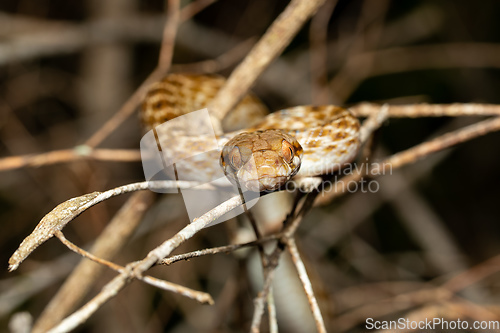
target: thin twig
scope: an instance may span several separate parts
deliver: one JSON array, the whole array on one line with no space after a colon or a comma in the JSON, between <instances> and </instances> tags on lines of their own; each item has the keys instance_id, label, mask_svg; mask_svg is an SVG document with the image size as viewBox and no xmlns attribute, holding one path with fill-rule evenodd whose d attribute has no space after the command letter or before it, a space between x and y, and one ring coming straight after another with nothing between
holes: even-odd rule
<instances>
[{"instance_id":1,"label":"thin twig","mask_svg":"<svg viewBox=\"0 0 500 333\"><path fill-rule=\"evenodd\" d=\"M53 236L55 232L61 230L71 221L87 209L95 205L112 197L126 193L149 189L172 188L189 188L196 186L201 189L207 189L214 188L207 184L200 184L199 182L183 181L150 181L130 184L122 186L103 192L94 192L70 199L58 205L50 212L42 218L31 234L26 237L14 253L9 260L9 271L14 271L35 249Z\"/></svg>"},{"instance_id":2,"label":"thin twig","mask_svg":"<svg viewBox=\"0 0 500 333\"><path fill-rule=\"evenodd\" d=\"M426 288L401 294L373 303L363 304L355 309L346 313L339 315L335 320L335 327L340 331L346 331L365 321L368 317L375 318L379 318L394 313L401 313L401 312L420 305L441 301L445 301L451 298L452 294L439 288Z\"/></svg>"},{"instance_id":3,"label":"thin twig","mask_svg":"<svg viewBox=\"0 0 500 333\"><path fill-rule=\"evenodd\" d=\"M129 264L125 267L125 271L117 276L111 281L103 287L100 293L78 310L65 319L49 332L53 333L58 332L67 332L75 328L80 325L85 321L107 301L117 295L117 293L135 278L142 276L144 272L170 254L171 252L185 241L193 236L199 231L222 215L241 205L242 203L240 196L235 196L206 213L199 218L194 220L188 225L171 238L166 241L156 248L149 252L143 260Z\"/></svg>"},{"instance_id":4,"label":"thin twig","mask_svg":"<svg viewBox=\"0 0 500 333\"><path fill-rule=\"evenodd\" d=\"M363 123L360 129L359 134L360 139L361 143L365 143L366 141L371 135L376 130L382 126L383 122L389 117L388 110L389 108L387 104L381 106L378 113L372 113Z\"/></svg>"},{"instance_id":5,"label":"thin twig","mask_svg":"<svg viewBox=\"0 0 500 333\"><path fill-rule=\"evenodd\" d=\"M270 333L278 333L278 327L276 313L276 308L274 300L273 290L272 286L269 293L268 292L267 303L268 307L269 323L269 329Z\"/></svg>"},{"instance_id":6,"label":"thin twig","mask_svg":"<svg viewBox=\"0 0 500 333\"><path fill-rule=\"evenodd\" d=\"M266 257L268 258L264 273L264 284L262 289L254 300L254 311L251 325L250 332L255 333L260 333L260 326L262 318L265 308L266 300L271 289L275 271L278 265L280 256L283 250L283 247L277 246L273 253Z\"/></svg>"},{"instance_id":7,"label":"thin twig","mask_svg":"<svg viewBox=\"0 0 500 333\"><path fill-rule=\"evenodd\" d=\"M397 118L402 117L414 118L419 117L441 117L446 116L450 117L467 116L500 116L500 105L488 104L464 103L457 103L453 104L422 104L400 105L386 105L388 114L388 116ZM370 103L362 103L353 106L349 109L358 117L367 117L380 111L381 105Z\"/></svg>"},{"instance_id":8,"label":"thin twig","mask_svg":"<svg viewBox=\"0 0 500 333\"><path fill-rule=\"evenodd\" d=\"M171 291L195 300L203 304L208 304L213 305L214 301L210 295L206 293L193 290L177 284L162 280L149 276L135 276L140 280L146 283L167 291ZM71 250L78 254L95 262L111 269L119 273L123 273L126 268L96 256L91 253L80 248L68 240L61 231L57 231L55 234L58 239Z\"/></svg>"},{"instance_id":9,"label":"thin twig","mask_svg":"<svg viewBox=\"0 0 500 333\"><path fill-rule=\"evenodd\" d=\"M191 18L198 13L210 5L218 1L216 0L196 0L188 4L183 7L180 13L180 19L181 21L185 21Z\"/></svg>"},{"instance_id":10,"label":"thin twig","mask_svg":"<svg viewBox=\"0 0 500 333\"><path fill-rule=\"evenodd\" d=\"M394 168L398 168L404 165L412 163L421 158L427 155L450 147L458 144L486 134L492 132L500 130L500 117L494 117L496 118L489 119L473 124L452 132L448 133L430 141L421 144L402 152L392 156L383 164L390 164Z\"/></svg>"},{"instance_id":11,"label":"thin twig","mask_svg":"<svg viewBox=\"0 0 500 333\"><path fill-rule=\"evenodd\" d=\"M318 332L323 333L327 332L325 324L317 301L313 291L311 282L308 277L306 269L302 261L294 239L293 237L287 239L287 249L291 256L293 262L297 271L299 278L303 286L315 321Z\"/></svg>"},{"instance_id":12,"label":"thin twig","mask_svg":"<svg viewBox=\"0 0 500 333\"><path fill-rule=\"evenodd\" d=\"M500 68L500 48L499 44L477 43L447 43L443 44L414 46L408 47L401 47L360 53L347 57L347 61L330 83L331 87L337 97L336 104L345 101L365 79L375 76L426 69L467 68Z\"/></svg>"},{"instance_id":13,"label":"thin twig","mask_svg":"<svg viewBox=\"0 0 500 333\"><path fill-rule=\"evenodd\" d=\"M56 231L55 236L67 247L74 252L99 264L107 267L117 272L121 273L125 268L108 260L98 257L87 251L77 246L65 237L62 231Z\"/></svg>"},{"instance_id":14,"label":"thin twig","mask_svg":"<svg viewBox=\"0 0 500 333\"><path fill-rule=\"evenodd\" d=\"M254 333L255 332L260 332L260 325L266 302L267 296L269 294L274 276L274 273L278 265L280 256L287 244L287 239L293 237L303 217L311 208L315 198L319 192L314 190L308 194L299 210L298 206L299 202L302 197L302 193L298 191L292 211L287 217L283 224L284 226L281 237L278 242L277 246L271 254L267 256L267 261L266 266L264 269L264 285L262 289L254 300L254 310L250 332ZM294 212L298 209L297 213Z\"/></svg>"},{"instance_id":15,"label":"thin twig","mask_svg":"<svg viewBox=\"0 0 500 333\"><path fill-rule=\"evenodd\" d=\"M460 273L449 280L442 285L442 287L452 292L458 292L463 289L493 274L498 272L500 269L500 255L498 255L472 267L467 270Z\"/></svg>"},{"instance_id":16,"label":"thin twig","mask_svg":"<svg viewBox=\"0 0 500 333\"><path fill-rule=\"evenodd\" d=\"M162 43L159 56L158 67L161 70L165 72L169 69L172 61L173 52L174 48L175 40L179 23L180 15L180 0L167 0L167 19L166 23L164 27Z\"/></svg>"},{"instance_id":17,"label":"thin twig","mask_svg":"<svg viewBox=\"0 0 500 333\"><path fill-rule=\"evenodd\" d=\"M98 145L115 130L132 114L149 87L152 83L161 79L168 71L170 67L174 44L175 37L180 16L178 8L179 6L179 0L169 0L169 18L164 28L164 37L162 44L161 54L159 58L159 62L160 66L154 70L114 116L110 119L95 133L84 143L88 146L95 147ZM191 17L187 14L184 14L186 18Z\"/></svg>"},{"instance_id":18,"label":"thin twig","mask_svg":"<svg viewBox=\"0 0 500 333\"><path fill-rule=\"evenodd\" d=\"M72 149L58 150L44 153L16 156L5 157L0 159L0 171L4 171L9 170L26 167L37 167L61 163L65 163L83 159L88 159L104 161L123 162L136 162L141 160L141 156L140 151L133 149L93 149L89 146L82 145Z\"/></svg>"},{"instance_id":19,"label":"thin twig","mask_svg":"<svg viewBox=\"0 0 500 333\"><path fill-rule=\"evenodd\" d=\"M330 19L337 4L337 0L329 0L322 6L316 15L312 18L309 31L310 53L310 64L312 100L312 104L319 105L329 104L329 93L327 71L328 73L327 66L328 61L327 52L327 40L328 24Z\"/></svg>"},{"instance_id":20,"label":"thin twig","mask_svg":"<svg viewBox=\"0 0 500 333\"><path fill-rule=\"evenodd\" d=\"M277 239L280 237L280 234L273 234L275 235L266 236L254 241L238 244L234 244L195 251L190 252L177 255L163 259L158 263L161 265L170 265L176 262L183 260L188 260L192 258L215 254L224 253L228 253L232 252L241 248L253 246Z\"/></svg>"},{"instance_id":21,"label":"thin twig","mask_svg":"<svg viewBox=\"0 0 500 333\"><path fill-rule=\"evenodd\" d=\"M267 67L284 49L303 25L308 18L312 16L325 0L292 0L285 9L278 17L251 51L238 67L233 71L226 84L219 92L209 107L218 119L222 119L231 109L244 95L254 82Z\"/></svg>"},{"instance_id":22,"label":"thin twig","mask_svg":"<svg viewBox=\"0 0 500 333\"><path fill-rule=\"evenodd\" d=\"M88 139L84 143L85 145L93 148L97 146L123 123L128 117L134 113L141 100L152 83L158 81L167 73L167 69L155 69L148 77L130 97L124 104L119 111L114 114L103 126Z\"/></svg>"},{"instance_id":23,"label":"thin twig","mask_svg":"<svg viewBox=\"0 0 500 333\"><path fill-rule=\"evenodd\" d=\"M41 21L37 23L48 28L43 37L39 34L24 36L13 42L14 45L0 45L0 64L14 59L27 58L43 55L77 50L89 44L96 43L106 37L110 43L121 38L127 38L146 35L147 38L157 38L156 28L164 24L164 17L156 16L144 19L140 17L132 19L128 18L124 20L101 20L84 25L76 26L66 22ZM86 140L85 145L92 147L96 147L125 121L135 110L150 84L161 79L168 71L167 66L154 70L135 92L113 116L96 132L90 138ZM199 0L192 3L181 10L180 17L182 21L189 19L199 11L213 3L215 1ZM169 52L164 51L165 58ZM55 26L59 29L50 29ZM122 28L127 27L130 31Z\"/></svg>"},{"instance_id":24,"label":"thin twig","mask_svg":"<svg viewBox=\"0 0 500 333\"><path fill-rule=\"evenodd\" d=\"M71 312L87 293L102 271L104 267L96 264L87 260L82 260L73 270L70 275L46 307L35 323L33 329L33 333L44 332L54 326L64 318L67 314ZM153 202L154 193L146 191L133 194L116 214L100 235L90 250L90 252L99 257L106 259L111 259L124 245L136 229L142 219L144 214Z\"/></svg>"},{"instance_id":25,"label":"thin twig","mask_svg":"<svg viewBox=\"0 0 500 333\"><path fill-rule=\"evenodd\" d=\"M383 30L385 17L388 9L389 1L385 0L376 2L365 0L363 2L353 43L349 48L347 54L343 54L343 59L350 59L364 51L375 49L379 42ZM362 63L358 63L361 68L357 68L348 61L342 66L331 81L330 85L332 92L334 104L344 104L353 89L361 82L358 78L362 75L358 73L369 73L375 65L372 57L366 57ZM338 83L344 82L347 88ZM348 87L352 87L350 91Z\"/></svg>"},{"instance_id":26,"label":"thin twig","mask_svg":"<svg viewBox=\"0 0 500 333\"><path fill-rule=\"evenodd\" d=\"M378 163L373 163L367 173L371 177L382 175L389 173L393 170L414 162L419 159L432 153L446 149L455 145L489 133L500 130L500 116L494 118L485 120L438 137L432 140L423 143L391 156ZM337 196L344 194L347 190L348 186L339 186L335 184L323 192L321 196L317 198L315 205L319 205L328 203ZM340 180L343 184L348 184L352 182L358 182L364 175L365 169L361 170L354 170L352 174L347 175Z\"/></svg>"},{"instance_id":27,"label":"thin twig","mask_svg":"<svg viewBox=\"0 0 500 333\"><path fill-rule=\"evenodd\" d=\"M173 64L171 68L171 72L184 73L215 73L232 66L237 62L242 59L255 44L257 39L253 37L243 41L224 53L215 58L192 63L182 64Z\"/></svg>"}]
</instances>

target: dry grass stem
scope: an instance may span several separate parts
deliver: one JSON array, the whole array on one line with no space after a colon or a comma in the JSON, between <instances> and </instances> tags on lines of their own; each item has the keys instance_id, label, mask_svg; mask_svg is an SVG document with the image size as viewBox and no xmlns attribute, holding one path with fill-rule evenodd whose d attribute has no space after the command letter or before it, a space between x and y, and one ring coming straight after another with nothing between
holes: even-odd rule
<instances>
[{"instance_id":1,"label":"dry grass stem","mask_svg":"<svg viewBox=\"0 0 500 333\"><path fill-rule=\"evenodd\" d=\"M304 264L300 257L300 255L294 239L295 238L287 238L287 249L291 256L293 262L297 271L299 277L306 293L310 308L314 318L318 332L323 333L327 332L323 318L317 301L310 281Z\"/></svg>"}]
</instances>

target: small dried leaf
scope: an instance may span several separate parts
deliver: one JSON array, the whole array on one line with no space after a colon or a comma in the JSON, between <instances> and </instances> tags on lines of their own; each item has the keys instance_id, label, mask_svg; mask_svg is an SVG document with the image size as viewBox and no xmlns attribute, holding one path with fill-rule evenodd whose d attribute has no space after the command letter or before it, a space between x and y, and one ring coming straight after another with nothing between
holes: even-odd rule
<instances>
[{"instance_id":1,"label":"small dried leaf","mask_svg":"<svg viewBox=\"0 0 500 333\"><path fill-rule=\"evenodd\" d=\"M20 264L40 245L52 237L56 231L62 230L66 224L92 205L86 205L102 193L98 192L94 192L85 195L73 198L60 204L47 214L42 219L31 234L25 238L18 248L9 260L9 271L13 271L17 269Z\"/></svg>"}]
</instances>

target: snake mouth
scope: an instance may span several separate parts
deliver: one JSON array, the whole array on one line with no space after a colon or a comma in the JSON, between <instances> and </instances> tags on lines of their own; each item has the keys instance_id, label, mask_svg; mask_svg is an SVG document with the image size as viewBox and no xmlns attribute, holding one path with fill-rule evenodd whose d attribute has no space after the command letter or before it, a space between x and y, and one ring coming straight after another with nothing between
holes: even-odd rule
<instances>
[{"instance_id":1,"label":"snake mouth","mask_svg":"<svg viewBox=\"0 0 500 333\"><path fill-rule=\"evenodd\" d=\"M295 175L298 169L296 170L291 169L290 166L284 163L277 167L272 167L265 165L256 166L253 159L251 159L237 170L230 168L225 168L224 173L231 182L243 190L248 190L254 192L270 192L278 190L294 175Z\"/></svg>"},{"instance_id":2,"label":"snake mouth","mask_svg":"<svg viewBox=\"0 0 500 333\"><path fill-rule=\"evenodd\" d=\"M273 177L261 177L257 179L253 179L243 180L239 181L238 184L241 188L249 190L253 192L270 192L275 191L281 188L289 179L289 177L285 176Z\"/></svg>"},{"instance_id":3,"label":"snake mouth","mask_svg":"<svg viewBox=\"0 0 500 333\"><path fill-rule=\"evenodd\" d=\"M232 182L244 189L256 192L270 192L278 190L295 174L288 165L283 164L275 169L265 165L257 167L253 163L248 163L235 173L228 175Z\"/></svg>"},{"instance_id":4,"label":"snake mouth","mask_svg":"<svg viewBox=\"0 0 500 333\"><path fill-rule=\"evenodd\" d=\"M234 168L229 165L223 169L226 176L232 183L244 190L248 190L254 192L271 192L281 189L298 171L300 167L300 160L296 161L298 165L293 167L278 157L270 164L257 164L253 156L237 169Z\"/></svg>"}]
</instances>

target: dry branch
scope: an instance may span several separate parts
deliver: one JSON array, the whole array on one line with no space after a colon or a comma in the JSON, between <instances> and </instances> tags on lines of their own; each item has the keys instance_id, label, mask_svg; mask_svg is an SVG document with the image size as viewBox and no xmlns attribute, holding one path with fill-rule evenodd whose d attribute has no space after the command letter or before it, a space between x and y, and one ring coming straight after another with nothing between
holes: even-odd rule
<instances>
[{"instance_id":1,"label":"dry branch","mask_svg":"<svg viewBox=\"0 0 500 333\"><path fill-rule=\"evenodd\" d=\"M286 8L274 22L239 66L233 71L224 87L220 90L215 98L211 103L209 107L218 119L222 119L231 109L245 94L259 76L276 57L280 54L303 25L316 11L326 0L292 0Z\"/></svg>"},{"instance_id":2,"label":"dry branch","mask_svg":"<svg viewBox=\"0 0 500 333\"><path fill-rule=\"evenodd\" d=\"M57 293L51 300L35 323L32 333L43 332L54 326L76 307L89 290L102 271L104 267L83 259L76 268L74 268L71 274L66 280ZM139 224L144 214L153 202L154 194L150 191L137 193L130 197L100 235L90 250L95 255L104 259L111 259L128 240Z\"/></svg>"},{"instance_id":3,"label":"dry branch","mask_svg":"<svg viewBox=\"0 0 500 333\"><path fill-rule=\"evenodd\" d=\"M486 134L492 132L500 130L500 117L496 117L491 119L485 120L458 130L446 134L408 149L404 151L391 156L378 163L372 163L371 168L368 172L370 177L374 175L373 170L380 170L374 174L386 174L391 171L416 161L435 152L440 151L458 144ZM316 205L326 204L336 197L345 193L346 187L334 185L328 189L316 201ZM351 174L341 179L342 183L358 182L364 175L363 170L357 170Z\"/></svg>"},{"instance_id":4,"label":"dry branch","mask_svg":"<svg viewBox=\"0 0 500 333\"><path fill-rule=\"evenodd\" d=\"M39 246L52 237L56 232L61 230L72 220L89 208L112 197L126 193L143 190L165 188L173 189L178 188L189 188L193 186L199 186L199 188L212 188L197 182L181 181L157 181L153 182L143 182L126 185L103 192L95 192L70 199L60 204L45 216L42 219L31 234L25 238L19 247L9 260L9 271L16 270L21 263Z\"/></svg>"},{"instance_id":5,"label":"dry branch","mask_svg":"<svg viewBox=\"0 0 500 333\"><path fill-rule=\"evenodd\" d=\"M310 281L304 264L301 258L296 244L294 238L287 238L287 249L291 256L299 277L301 281L308 299L309 304L315 320L316 325L318 332L323 333L327 333L324 321L317 301Z\"/></svg>"},{"instance_id":6,"label":"dry branch","mask_svg":"<svg viewBox=\"0 0 500 333\"><path fill-rule=\"evenodd\" d=\"M236 196L211 210L199 218L194 220L188 225L171 238L166 241L156 248L149 252L147 256L142 260L127 265L122 273L117 276L102 288L101 292L86 304L49 331L50 333L61 332L66 332L75 328L80 325L90 317L103 304L116 295L122 289L135 278L141 277L145 271L154 265L161 262L162 259L168 256L171 252L185 241L189 239L206 226L221 216L242 204L240 196Z\"/></svg>"}]
</instances>

